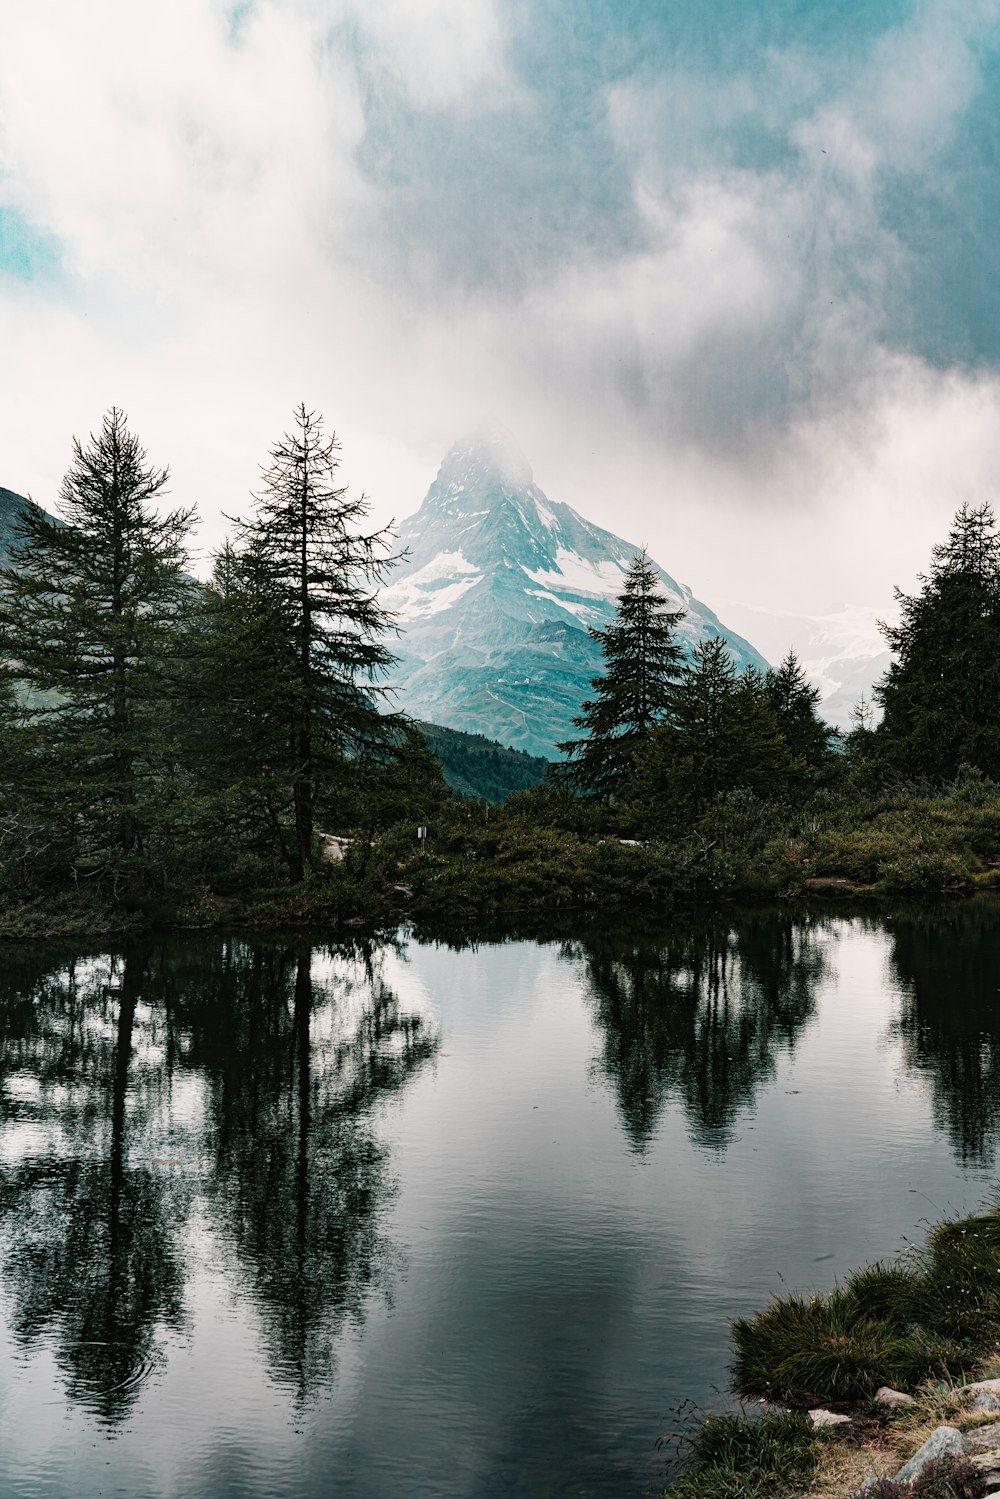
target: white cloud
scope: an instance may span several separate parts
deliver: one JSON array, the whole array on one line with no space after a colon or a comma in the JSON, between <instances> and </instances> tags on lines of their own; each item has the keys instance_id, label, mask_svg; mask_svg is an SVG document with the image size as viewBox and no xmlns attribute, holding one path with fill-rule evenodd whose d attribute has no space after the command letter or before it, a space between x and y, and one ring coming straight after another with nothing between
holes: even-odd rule
<instances>
[{"instance_id":1,"label":"white cloud","mask_svg":"<svg viewBox=\"0 0 1000 1499\"><path fill-rule=\"evenodd\" d=\"M371 490L379 518L415 508L445 446L486 412L518 432L544 487L651 551L700 593L812 611L837 598L887 598L893 581L909 585L961 500L987 498L1000 458L1000 387L992 374L937 370L890 347L883 312L906 270L906 252L880 213L879 174L923 171L978 86L977 43L998 6L924 5L912 23L885 37L859 74L795 52L773 53L727 88L688 76L620 83L607 95L608 117L635 202L643 240L616 254L567 246L564 261L520 291L438 286L433 297L381 276L376 251L396 230L392 187L373 187L357 165L367 126L357 47L370 74L426 113L451 111L459 132L475 110L523 109L509 66L506 11L487 0L260 0L237 26L215 1L39 0L31 7L0 0L0 197L62 243L67 283L57 290L0 283L0 481L51 503L75 433L85 433L113 400L126 407L155 461L172 463L174 500L200 503L209 541L222 535L222 513L242 510L261 461L301 397L325 411L344 439L344 477ZM779 143L767 167L751 167L730 147L749 120Z\"/></svg>"}]
</instances>

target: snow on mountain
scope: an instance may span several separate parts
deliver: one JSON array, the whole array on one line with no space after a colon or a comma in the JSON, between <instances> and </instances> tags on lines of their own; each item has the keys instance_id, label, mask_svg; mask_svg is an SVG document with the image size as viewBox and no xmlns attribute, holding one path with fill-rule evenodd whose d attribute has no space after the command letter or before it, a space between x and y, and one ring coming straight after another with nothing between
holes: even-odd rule
<instances>
[{"instance_id":1,"label":"snow on mountain","mask_svg":"<svg viewBox=\"0 0 1000 1499\"><path fill-rule=\"evenodd\" d=\"M390 680L399 706L418 718L490 737L537 755L556 757L556 743L575 734L571 723L601 667L601 653L587 629L604 627L615 615L615 600L638 547L590 523L565 503L549 500L533 481L532 470L507 433L488 431L452 447L419 510L399 525L399 544L409 554L394 572L381 601L396 613L402 636L394 648L401 659ZM767 665L758 652L663 570L658 568L666 596L686 613L679 634L688 651L705 636L726 635L738 664Z\"/></svg>"},{"instance_id":2,"label":"snow on mountain","mask_svg":"<svg viewBox=\"0 0 1000 1499\"><path fill-rule=\"evenodd\" d=\"M793 648L810 680L821 692L819 711L832 724L844 730L850 727L852 711L863 695L870 704L874 685L884 674L892 658L878 627L878 619L895 621L899 610L893 602L884 606L840 605L817 615L781 613L727 601L726 613L740 628L750 631L772 660L777 661Z\"/></svg>"}]
</instances>

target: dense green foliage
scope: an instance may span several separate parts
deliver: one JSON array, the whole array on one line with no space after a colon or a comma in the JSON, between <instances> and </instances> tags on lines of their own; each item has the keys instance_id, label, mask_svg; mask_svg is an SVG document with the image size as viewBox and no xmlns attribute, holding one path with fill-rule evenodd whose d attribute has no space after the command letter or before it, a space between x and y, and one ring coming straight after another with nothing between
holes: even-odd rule
<instances>
[{"instance_id":1,"label":"dense green foliage","mask_svg":"<svg viewBox=\"0 0 1000 1499\"><path fill-rule=\"evenodd\" d=\"M181 638L180 621L188 589L182 570L190 512L157 513L153 503L166 484L167 471L153 469L120 410L112 409L86 447L76 441L61 496L67 524L59 525L34 506L20 513L9 565L0 572L0 649L12 677L27 687L34 705L24 714L26 733L12 736L11 755L27 772L21 789L35 819L43 824L47 852L73 869L76 878L106 874L135 885L148 870L151 845L174 831L173 719Z\"/></svg>"},{"instance_id":2,"label":"dense green foliage","mask_svg":"<svg viewBox=\"0 0 1000 1499\"><path fill-rule=\"evenodd\" d=\"M792 893L839 887L930 892L1000 885L1000 783L992 776L1000 696L994 689L998 545L989 508L961 511L918 597L903 599L903 623L888 636L898 657L878 693L886 715L878 726L863 717L843 741L818 716L818 696L792 652L775 670L738 672L722 638L707 639L682 663L678 622L644 553L633 558L613 624L599 633L606 669L576 722L582 733L559 768L456 731L414 724L386 710L382 689L393 622L379 604L379 587L393 560L387 531L365 531L367 503L336 484L338 444L303 405L291 433L274 446L250 518L239 522L203 586L184 573L188 512L160 507L167 472L152 467L121 412L112 409L98 434L74 447L59 521L26 504L0 585L0 889L8 931L168 919L306 921L410 911L456 916L585 906L658 905L728 893ZM417 849L416 826L430 828L427 846Z\"/></svg>"},{"instance_id":3,"label":"dense green foliage","mask_svg":"<svg viewBox=\"0 0 1000 1499\"><path fill-rule=\"evenodd\" d=\"M402 725L379 711L377 682L393 658L381 639L390 625L374 594L391 562L387 532L361 532L368 503L334 484L339 444L324 434L322 420L301 405L295 413L295 429L273 447L251 522L238 522L239 550L216 569L215 585L222 607L214 617L222 620L229 665L261 667L247 683L253 690L252 712L270 739L259 773L272 780L273 828L279 837L284 825L277 803L290 807L290 831L283 850L292 879L301 880L312 863L317 815L328 809L336 817L342 812L344 776L371 773L370 762L389 754ZM242 663L232 655L234 613L254 631L250 654ZM245 704L237 703L238 725L245 721Z\"/></svg>"},{"instance_id":4,"label":"dense green foliage","mask_svg":"<svg viewBox=\"0 0 1000 1499\"><path fill-rule=\"evenodd\" d=\"M603 675L592 680L593 699L585 701L573 725L583 731L583 737L558 745L568 758L563 773L569 785L588 794L607 796L621 795L635 778L635 755L643 747L652 729L667 715L671 700L671 690L679 674L681 651L675 632L684 612L669 610L656 573L644 552L636 555L627 574L614 622L603 630L590 630L591 637L601 645L605 669Z\"/></svg>"},{"instance_id":5,"label":"dense green foliage","mask_svg":"<svg viewBox=\"0 0 1000 1499\"><path fill-rule=\"evenodd\" d=\"M902 775L940 781L954 776L964 762L991 776L1000 775L1000 540L990 506L961 507L946 542L934 548L931 568L918 595L910 596L896 590L902 616L898 626L882 628L896 659L875 693L884 713L877 742L888 767Z\"/></svg>"},{"instance_id":6,"label":"dense green foliage","mask_svg":"<svg viewBox=\"0 0 1000 1499\"><path fill-rule=\"evenodd\" d=\"M550 765L549 761L502 745L481 735L471 734L421 721L418 726L427 744L440 762L449 785L462 796L483 798L493 804L502 803L511 793L530 789L543 781Z\"/></svg>"}]
</instances>

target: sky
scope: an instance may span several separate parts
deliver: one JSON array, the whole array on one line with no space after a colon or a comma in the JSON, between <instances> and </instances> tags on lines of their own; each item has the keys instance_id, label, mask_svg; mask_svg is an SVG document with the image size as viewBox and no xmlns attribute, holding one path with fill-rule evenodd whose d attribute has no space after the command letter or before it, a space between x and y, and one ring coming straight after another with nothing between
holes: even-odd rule
<instances>
[{"instance_id":1,"label":"sky","mask_svg":"<svg viewBox=\"0 0 1000 1499\"><path fill-rule=\"evenodd\" d=\"M545 492L638 544L709 603L730 598L756 608L815 612L842 602L883 607L896 583L909 589L962 501L996 500L1000 458L1000 0L241 0L0 0L0 483L53 508L74 435L86 437L112 402L124 407L155 463L170 465L172 503L199 507L198 570L255 487L260 466L303 399L341 438L343 480L369 494L377 522L415 511L450 443L484 419L515 432Z\"/></svg>"}]
</instances>

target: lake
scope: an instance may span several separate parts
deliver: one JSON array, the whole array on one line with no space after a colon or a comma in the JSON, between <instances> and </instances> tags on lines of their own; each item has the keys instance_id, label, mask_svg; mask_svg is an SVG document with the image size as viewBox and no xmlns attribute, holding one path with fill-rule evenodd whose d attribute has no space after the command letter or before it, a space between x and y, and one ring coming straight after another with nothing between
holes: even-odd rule
<instances>
[{"instance_id":1,"label":"lake","mask_svg":"<svg viewBox=\"0 0 1000 1499\"><path fill-rule=\"evenodd\" d=\"M660 1491L686 1401L710 1410L727 1407L728 1322L784 1288L826 1288L853 1266L903 1250L930 1219L975 1206L991 1191L1000 1125L1000 908L981 903L853 916L765 909L579 923L561 930L447 943L409 933L328 943L236 937L177 937L124 947L5 949L0 989L0 1493L7 1499L88 1499L92 1496L277 1499L502 1499L506 1496L644 1496Z\"/></svg>"}]
</instances>

